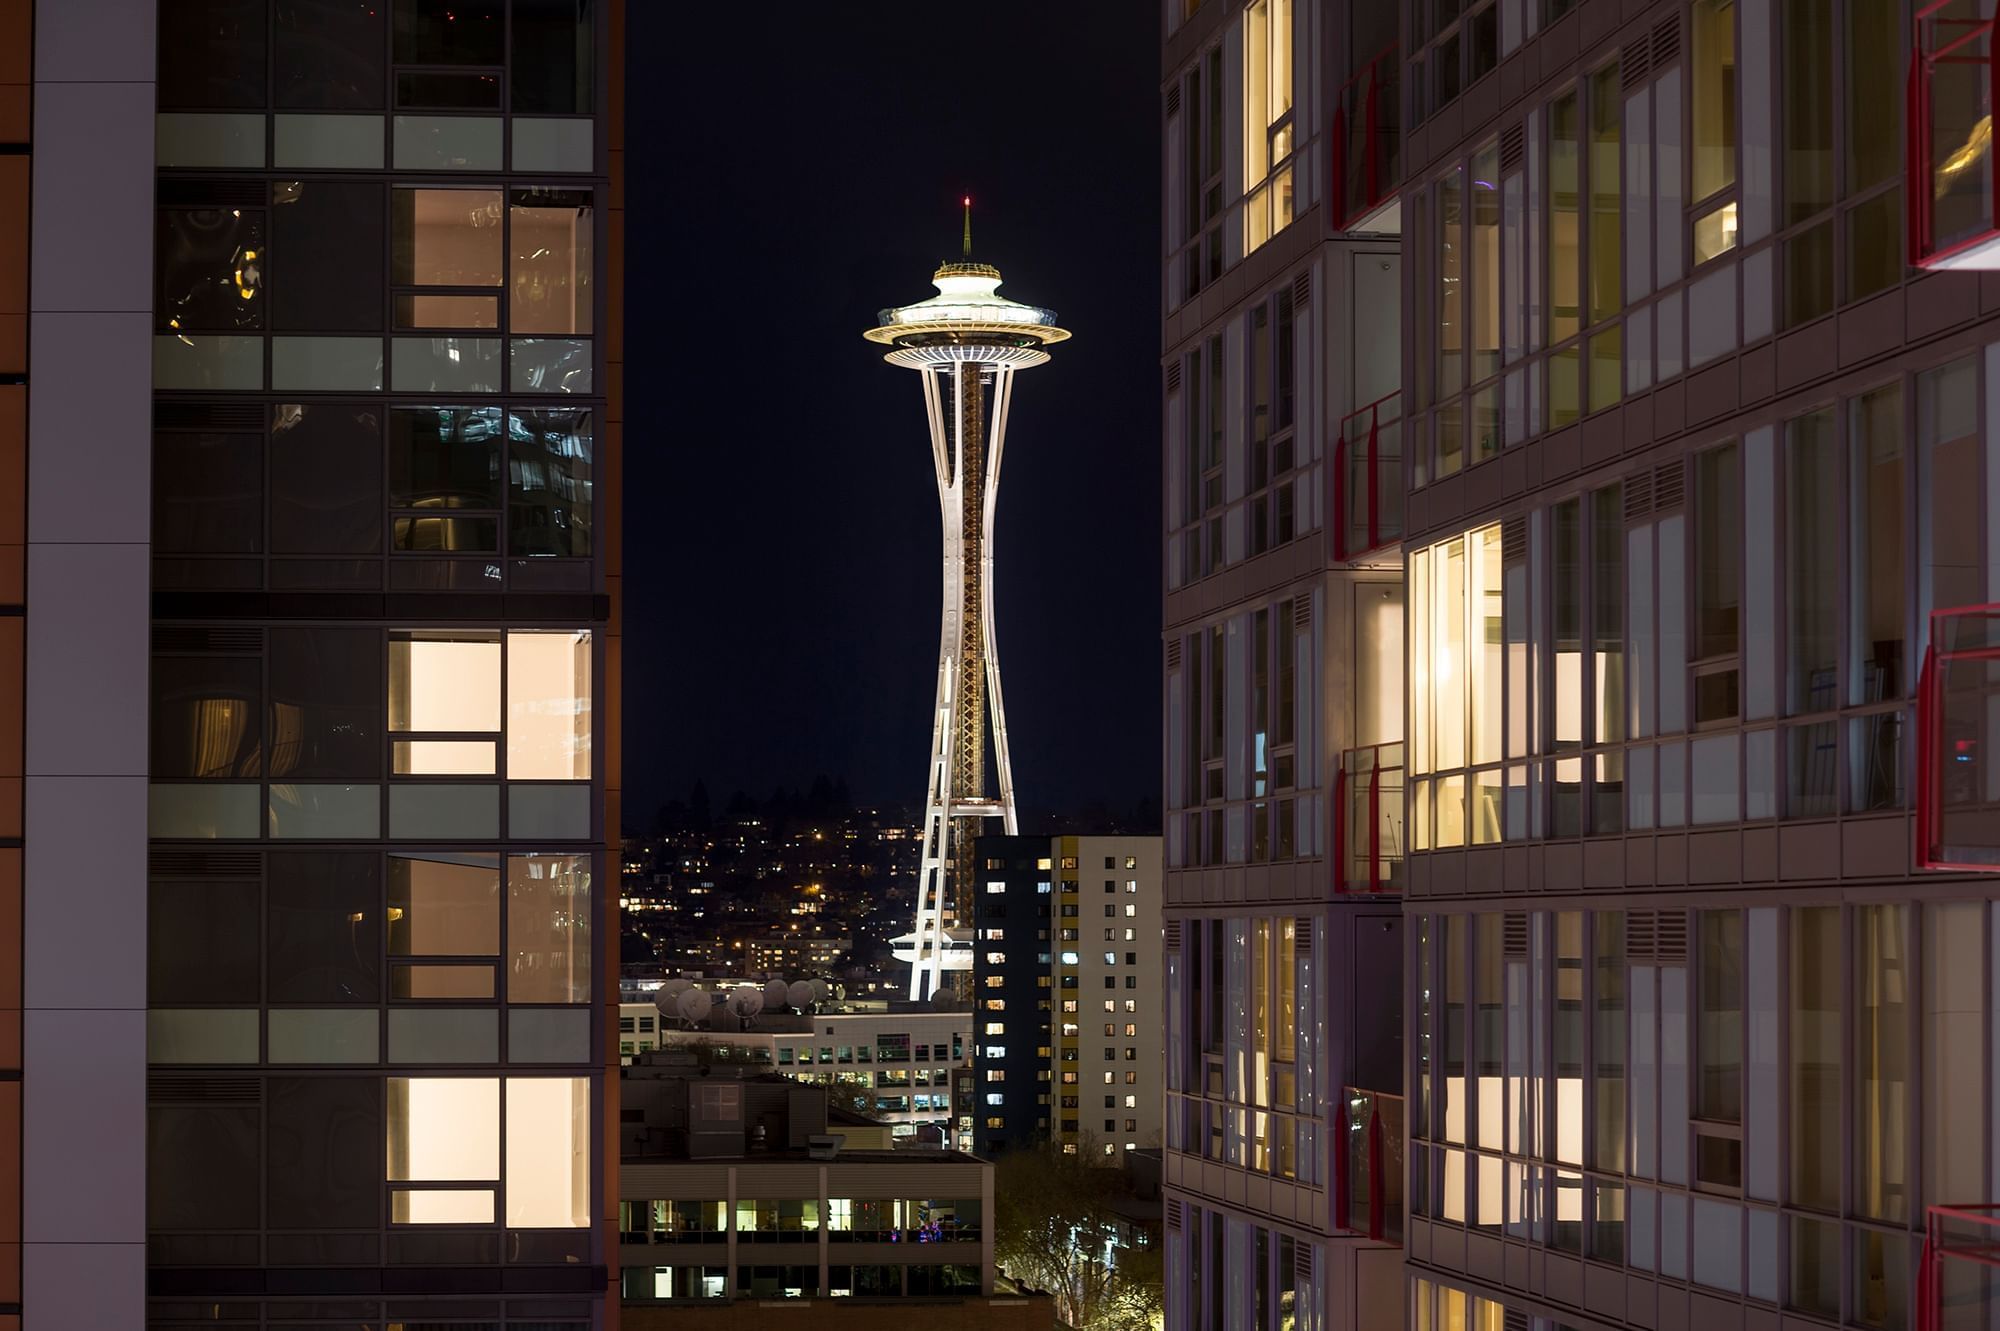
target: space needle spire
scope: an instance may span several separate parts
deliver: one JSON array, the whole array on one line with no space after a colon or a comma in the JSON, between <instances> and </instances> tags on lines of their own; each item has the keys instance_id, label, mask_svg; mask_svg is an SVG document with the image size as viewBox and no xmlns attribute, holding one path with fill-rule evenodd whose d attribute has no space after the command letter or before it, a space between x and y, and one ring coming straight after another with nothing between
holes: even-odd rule
<instances>
[{"instance_id":1,"label":"space needle spire","mask_svg":"<svg viewBox=\"0 0 2000 1331\"><path fill-rule=\"evenodd\" d=\"M962 260L942 264L931 278L938 294L915 304L883 310L866 339L889 347L884 360L920 372L941 512L943 544L942 624L914 931L897 941L895 956L911 965L909 997L921 1000L941 990L945 971L969 971L975 841L988 819L999 818L1007 835L1018 831L993 617L993 521L1014 374L1049 360L1047 347L1068 338L1052 310L1020 304L999 295L1000 272L971 258L971 200L966 196ZM993 771L988 770L989 721Z\"/></svg>"}]
</instances>

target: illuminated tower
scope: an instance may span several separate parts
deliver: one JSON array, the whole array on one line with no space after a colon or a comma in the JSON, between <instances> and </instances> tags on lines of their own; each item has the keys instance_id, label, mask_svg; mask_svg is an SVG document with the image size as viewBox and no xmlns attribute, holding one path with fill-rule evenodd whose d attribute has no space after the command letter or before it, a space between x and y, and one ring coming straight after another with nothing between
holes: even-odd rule
<instances>
[{"instance_id":1,"label":"illuminated tower","mask_svg":"<svg viewBox=\"0 0 2000 1331\"><path fill-rule=\"evenodd\" d=\"M970 951L963 936L951 940L944 929L946 883L950 883L956 922L969 922L972 847L985 819L1000 817L1008 834L1017 833L1015 796L1010 767L993 616L993 522L1014 372L1048 361L1046 347L1070 336L1054 324L1054 311L1020 304L998 296L999 270L971 260L968 198L963 260L942 264L932 278L938 294L917 304L884 310L867 339L890 347L885 360L921 372L941 510L943 545L942 627L924 823L924 841L914 933L898 940L895 956L912 964L910 997L923 999L939 990L944 970L969 970ZM989 793L987 750L988 711L998 794Z\"/></svg>"}]
</instances>

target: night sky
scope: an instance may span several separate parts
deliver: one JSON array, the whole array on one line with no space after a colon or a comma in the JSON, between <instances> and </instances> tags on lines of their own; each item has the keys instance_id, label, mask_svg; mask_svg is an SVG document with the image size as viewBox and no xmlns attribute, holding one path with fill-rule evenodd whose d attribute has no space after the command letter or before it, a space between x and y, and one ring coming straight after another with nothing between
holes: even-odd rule
<instances>
[{"instance_id":1,"label":"night sky","mask_svg":"<svg viewBox=\"0 0 2000 1331\"><path fill-rule=\"evenodd\" d=\"M1117 809L1159 794L1159 146L1156 7L1131 0L1029 0L1009 6L879 0L840 4L690 5L638 0L628 6L624 758L627 830L645 832L658 805L705 779L715 799L844 777L858 800L920 806L935 680L942 550L920 382L860 338L880 308L927 298L935 264L959 256L960 194L974 198L974 257L1001 268L1004 296L1054 308L1075 337L1016 382L997 517L998 634L1015 774L1025 822L1101 800Z\"/></svg>"}]
</instances>

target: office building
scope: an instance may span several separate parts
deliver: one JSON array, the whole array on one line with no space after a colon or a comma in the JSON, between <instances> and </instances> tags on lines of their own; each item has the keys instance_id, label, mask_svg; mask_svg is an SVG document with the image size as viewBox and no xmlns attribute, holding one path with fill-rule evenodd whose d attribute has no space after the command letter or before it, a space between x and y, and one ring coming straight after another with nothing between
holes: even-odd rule
<instances>
[{"instance_id":1,"label":"office building","mask_svg":"<svg viewBox=\"0 0 2000 1331\"><path fill-rule=\"evenodd\" d=\"M1402 266L1394 194L1367 188L1395 119L1394 64L1359 57L1394 47L1396 7L1324 0L1172 1L1162 51L1165 241L1163 276L1165 843L1165 1138L1162 1182L1168 1331L1227 1326L1353 1331L1401 1324L1405 1278L1393 1204L1370 1226L1369 1201L1393 1202L1393 1188L1371 1191L1369 1141L1400 1143L1403 930L1400 901L1403 587L1397 497Z\"/></svg>"},{"instance_id":2,"label":"office building","mask_svg":"<svg viewBox=\"0 0 2000 1331\"><path fill-rule=\"evenodd\" d=\"M1161 1128L1160 838L1139 836L987 837L978 841L975 904L974 1011L975 1149L984 1157L1052 1141L1070 1152L1086 1149L1115 1165L1131 1151L1158 1147Z\"/></svg>"},{"instance_id":3,"label":"office building","mask_svg":"<svg viewBox=\"0 0 2000 1331\"><path fill-rule=\"evenodd\" d=\"M603 1327L615 1241L615 1007L606 994L607 942L618 936L607 848L616 831L620 235L617 1L9 0L0 13L0 482L10 506L0 538L0 655L10 681L0 737L0 831L15 903L0 1134L13 1134L0 1195L0 1314L49 1331L321 1317L370 1328L466 1317L486 1326Z\"/></svg>"},{"instance_id":4,"label":"office building","mask_svg":"<svg viewBox=\"0 0 2000 1331\"><path fill-rule=\"evenodd\" d=\"M624 1326L634 1331L681 1326L726 1327L765 1325L776 1307L797 1300L816 1325L876 1325L904 1299L923 1298L925 1312L971 1326L1046 1331L1053 1321L1050 1299L996 1288L992 1234L993 1165L955 1151L892 1151L887 1127L843 1110L825 1091L772 1074L696 1063L688 1054L662 1053L626 1069L619 1204Z\"/></svg>"}]
</instances>

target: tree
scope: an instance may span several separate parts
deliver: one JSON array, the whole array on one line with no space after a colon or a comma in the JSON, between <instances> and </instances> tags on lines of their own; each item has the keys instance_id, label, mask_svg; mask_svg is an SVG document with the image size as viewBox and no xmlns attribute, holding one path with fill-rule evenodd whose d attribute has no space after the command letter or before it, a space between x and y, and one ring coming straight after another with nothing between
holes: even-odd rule
<instances>
[{"instance_id":1,"label":"tree","mask_svg":"<svg viewBox=\"0 0 2000 1331\"><path fill-rule=\"evenodd\" d=\"M995 1166L995 1260L1012 1279L1052 1296L1058 1321L1078 1331L1150 1331L1157 1323L1162 1301L1161 1263L1157 1249L1124 1241L1125 1227L1115 1203L1130 1191L1124 1171L1092 1164L1096 1153L1086 1140L1071 1155L1052 1145L1014 1151L1002 1156Z\"/></svg>"}]
</instances>

